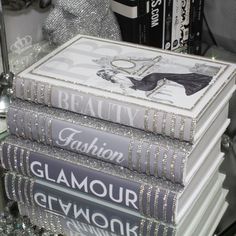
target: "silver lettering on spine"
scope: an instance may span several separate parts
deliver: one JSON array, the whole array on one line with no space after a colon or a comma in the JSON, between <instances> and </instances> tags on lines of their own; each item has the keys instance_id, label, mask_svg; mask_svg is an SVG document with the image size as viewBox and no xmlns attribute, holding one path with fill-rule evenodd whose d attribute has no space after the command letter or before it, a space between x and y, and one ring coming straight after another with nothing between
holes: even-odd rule
<instances>
[{"instance_id":1,"label":"silver lettering on spine","mask_svg":"<svg viewBox=\"0 0 236 236\"><path fill-rule=\"evenodd\" d=\"M143 112L143 109L137 108L137 106L134 107L122 105L116 103L111 100L107 101L107 100L103 98L99 99L97 96L96 98L91 94L73 93L73 91L69 91L63 90L59 88L53 88L52 93L53 91L53 96L57 98L51 101L53 104L53 106L67 110L69 110L73 112L100 118L101 119L108 120L117 123L121 123L132 127L136 127L143 128L139 120L140 120L140 116L144 116ZM143 117L142 121L146 118L144 117Z\"/></svg>"}]
</instances>

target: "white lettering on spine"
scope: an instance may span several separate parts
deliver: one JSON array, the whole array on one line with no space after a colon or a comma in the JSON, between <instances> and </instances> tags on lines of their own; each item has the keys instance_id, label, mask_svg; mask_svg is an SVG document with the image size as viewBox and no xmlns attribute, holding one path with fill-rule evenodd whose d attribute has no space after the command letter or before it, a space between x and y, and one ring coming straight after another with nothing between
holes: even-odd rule
<instances>
[{"instance_id":1,"label":"white lettering on spine","mask_svg":"<svg viewBox=\"0 0 236 236\"><path fill-rule=\"evenodd\" d=\"M151 26L152 28L158 26L160 22L159 21L159 20L160 15L159 17L160 12L159 14L160 11L158 7L159 6L161 5L162 1L163 0L152 0L151 3Z\"/></svg>"},{"instance_id":2,"label":"white lettering on spine","mask_svg":"<svg viewBox=\"0 0 236 236\"><path fill-rule=\"evenodd\" d=\"M91 192L95 195L99 197L104 198L107 194L107 189L104 183L98 180L93 180L92 182L91 180L90 186ZM99 193L94 189L95 188L94 185L96 185L100 187L101 189L102 187L102 191L103 192Z\"/></svg>"},{"instance_id":3,"label":"white lettering on spine","mask_svg":"<svg viewBox=\"0 0 236 236\"><path fill-rule=\"evenodd\" d=\"M123 197L123 188L121 187L119 187L119 195L118 199L115 199L113 195L114 195L114 192L113 185L109 185L109 195L112 201L113 201L117 203L121 203L123 199L122 195Z\"/></svg>"},{"instance_id":4,"label":"white lettering on spine","mask_svg":"<svg viewBox=\"0 0 236 236\"><path fill-rule=\"evenodd\" d=\"M138 117L140 110L125 106L101 100L98 98L92 98L88 96L84 96L73 93L60 90L56 90L56 103L54 104L56 107L82 114L89 115L103 119L112 121L118 123L123 123L132 126L134 126L135 121ZM158 14L159 10L157 9L153 11L152 17L153 19L152 27L156 26L159 22L159 16ZM161 0L156 0L152 7L154 7L161 4ZM136 124L140 123L137 119Z\"/></svg>"},{"instance_id":5,"label":"white lettering on spine","mask_svg":"<svg viewBox=\"0 0 236 236\"><path fill-rule=\"evenodd\" d=\"M71 186L74 190L76 187L81 190L83 188L84 188L84 192L86 192L87 194L88 190L88 179L87 177L79 184L73 173L71 173Z\"/></svg>"},{"instance_id":6,"label":"white lettering on spine","mask_svg":"<svg viewBox=\"0 0 236 236\"><path fill-rule=\"evenodd\" d=\"M48 179L48 180L54 182L52 181L56 181L55 180L49 177L49 173L48 166L49 165L45 164L45 178Z\"/></svg>"},{"instance_id":7,"label":"white lettering on spine","mask_svg":"<svg viewBox=\"0 0 236 236\"><path fill-rule=\"evenodd\" d=\"M126 194L126 205L128 206L132 205L134 208L138 209L138 208L135 203L137 202L137 195L134 191L127 189Z\"/></svg>"},{"instance_id":8,"label":"white lettering on spine","mask_svg":"<svg viewBox=\"0 0 236 236\"><path fill-rule=\"evenodd\" d=\"M73 189L77 189L83 192L92 194L100 198L105 198L110 201L115 203L119 203L124 205L128 207L138 209L137 205L138 198L137 194L133 190L119 186L117 186L111 183L107 183L101 180L93 179L89 179L88 176L79 176L80 171L76 172L76 176L71 170L67 176L62 168L57 169L53 166L50 170L50 164L43 164L38 161L33 161L30 165L31 170L34 175L40 178L45 179L48 181L55 182L63 186L66 186ZM35 195L37 204L43 207L47 207L45 205L46 199L41 195ZM47 173L53 173L54 179L48 177ZM67 207L63 206L64 211L67 211ZM52 200L56 200L52 198L50 204L52 204Z\"/></svg>"},{"instance_id":9,"label":"white lettering on spine","mask_svg":"<svg viewBox=\"0 0 236 236\"><path fill-rule=\"evenodd\" d=\"M114 162L120 163L124 161L123 154L123 153L103 148L108 144L104 143L102 144L102 148L97 146L98 139L96 136L89 145L89 143L83 143L82 141L78 140L80 138L80 134L82 134L82 131L71 128L65 128L60 131L58 136L58 140L56 140L56 144L61 147L66 147L67 145L70 149L78 152L92 155L98 158L102 158L109 161Z\"/></svg>"},{"instance_id":10,"label":"white lettering on spine","mask_svg":"<svg viewBox=\"0 0 236 236\"><path fill-rule=\"evenodd\" d=\"M44 178L44 174L43 170L42 170L39 168L36 167L42 167L42 166L41 162L35 161L33 161L30 165L30 169L32 173L36 176L40 178Z\"/></svg>"},{"instance_id":11,"label":"white lettering on spine","mask_svg":"<svg viewBox=\"0 0 236 236\"><path fill-rule=\"evenodd\" d=\"M56 182L60 184L61 183L63 183L66 184L69 188L70 184L68 182L67 178L66 177L63 169L62 168L57 178L57 181Z\"/></svg>"}]
</instances>

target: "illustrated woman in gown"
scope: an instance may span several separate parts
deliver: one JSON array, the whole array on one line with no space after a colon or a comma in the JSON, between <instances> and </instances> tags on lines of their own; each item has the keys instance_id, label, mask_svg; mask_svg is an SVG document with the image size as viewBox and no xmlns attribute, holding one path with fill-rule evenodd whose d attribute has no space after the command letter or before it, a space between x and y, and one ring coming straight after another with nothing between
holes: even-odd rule
<instances>
[{"instance_id":1,"label":"illustrated woman in gown","mask_svg":"<svg viewBox=\"0 0 236 236\"><path fill-rule=\"evenodd\" d=\"M111 69L102 69L97 72L98 76L113 83L117 83L122 84L123 87L149 92L157 88L160 83L164 81L172 81L177 83L181 85L185 88L185 94L188 96L192 95L209 85L209 84L213 77L210 76L194 73L179 74L173 73L151 73L147 75L142 78L138 77L134 77L124 74L118 72Z\"/></svg>"}]
</instances>

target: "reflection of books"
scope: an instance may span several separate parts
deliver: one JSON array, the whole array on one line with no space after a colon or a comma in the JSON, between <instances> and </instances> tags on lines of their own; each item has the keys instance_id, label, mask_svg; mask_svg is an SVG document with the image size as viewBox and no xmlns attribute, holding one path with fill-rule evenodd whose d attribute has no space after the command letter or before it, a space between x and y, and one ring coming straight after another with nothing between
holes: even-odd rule
<instances>
[{"instance_id":1,"label":"reflection of books","mask_svg":"<svg viewBox=\"0 0 236 236\"><path fill-rule=\"evenodd\" d=\"M128 211L123 211L114 205L110 207L101 205L91 198L91 199L84 201L84 199L79 197L77 199L77 203L81 208L81 213L76 219L65 216L65 214L56 213L39 206L31 206L21 203L18 204L20 213L21 215L28 216L33 224L41 228L42 227L54 233L66 235L76 235L78 234L91 236L106 235L110 235L109 232L114 236L118 235L133 236L143 235L150 236L159 235L157 236L162 236L166 233L170 236L188 236L211 235L204 232L208 230L206 230L199 234L199 230L206 228L211 231L212 222L216 223L216 217L224 206L225 198L225 191L221 189L223 176L221 175L213 181L211 186L201 194L201 196L194 206L192 212L184 217L180 224L176 226L171 225L149 218L145 218L140 215L136 215Z\"/></svg>"},{"instance_id":2,"label":"reflection of books","mask_svg":"<svg viewBox=\"0 0 236 236\"><path fill-rule=\"evenodd\" d=\"M151 134L138 130L79 115L63 111L42 106L35 106L29 103L16 100L10 105L8 113L8 121L9 131L17 136L36 141L47 145L54 146L85 155L121 166L149 175L166 179L185 185L190 181L196 172L205 161L210 154L215 155L220 151L216 146L216 151L212 151L213 147L218 143L221 136L229 123L226 121L228 110L224 100L219 106L220 112L215 121L201 139L194 145ZM5 152L4 158L7 160L14 157L14 151L11 151L9 155ZM17 142L10 139L9 143L12 147L17 146ZM33 151L30 146L25 144L25 148ZM22 149L24 146L24 141L18 141L22 143ZM8 141L5 141L7 147ZM198 155L201 151L201 156ZM214 131L218 129L217 133Z\"/></svg>"},{"instance_id":3,"label":"reflection of books","mask_svg":"<svg viewBox=\"0 0 236 236\"><path fill-rule=\"evenodd\" d=\"M229 64L192 57L182 54L178 55L171 52L165 52L150 48L118 42L114 42L90 37L78 36L67 43L28 69L18 75L14 82L14 96L22 99L63 109L130 126L147 131L164 134L173 138L194 142L201 137L217 116L216 108L225 95L232 93L234 83L232 77L234 67ZM188 95L178 87L171 87L171 104L166 99L164 95L160 100L146 96L145 88L152 82L143 79L151 74L160 74L167 73L181 77L190 74L198 74L201 78L201 73L194 71L197 65L204 69L210 67L215 69L215 75L204 75L203 77L212 76L209 84L194 94ZM101 78L96 72L104 69L119 73L125 70L128 78L132 78L133 73L137 73L143 68L149 68L141 73L141 82L145 84L140 87L138 81L128 79L131 84L129 88L125 89L113 80ZM141 58L150 58L149 62L144 60L137 60Z\"/></svg>"}]
</instances>

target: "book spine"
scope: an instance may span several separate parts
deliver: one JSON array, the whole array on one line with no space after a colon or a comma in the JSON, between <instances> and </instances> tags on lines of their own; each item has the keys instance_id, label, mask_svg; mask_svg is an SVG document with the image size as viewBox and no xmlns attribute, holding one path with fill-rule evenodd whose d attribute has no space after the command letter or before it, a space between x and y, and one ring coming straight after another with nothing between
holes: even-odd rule
<instances>
[{"instance_id":1,"label":"book spine","mask_svg":"<svg viewBox=\"0 0 236 236\"><path fill-rule=\"evenodd\" d=\"M187 49L189 37L189 30L190 14L190 10L191 0L185 0L183 1L182 2L182 12L181 29L181 48L183 53L185 49L186 53L187 51Z\"/></svg>"},{"instance_id":2,"label":"book spine","mask_svg":"<svg viewBox=\"0 0 236 236\"><path fill-rule=\"evenodd\" d=\"M96 209L91 208L89 209L92 213L91 220L85 223L78 220L75 220L61 215L55 214L53 212L44 210L38 207L30 207L22 204L18 204L19 211L21 215L26 216L30 219L32 223L38 226L46 229L52 232L70 236L80 235L85 235L89 234L91 236L107 235L112 236L124 235L129 236L137 236L141 235L152 236L157 235L162 236L166 235L170 236L175 235L175 228L171 226L166 225L160 222L145 218L139 218L132 215L132 219L129 214L125 213L120 213L119 211L115 211L112 217L110 212L107 214L102 213ZM99 222L99 217L103 221Z\"/></svg>"},{"instance_id":3,"label":"book spine","mask_svg":"<svg viewBox=\"0 0 236 236\"><path fill-rule=\"evenodd\" d=\"M176 0L174 1L173 2L172 22L172 28L171 45L171 49L172 51L178 49L180 46L181 37L181 33L182 15L182 0Z\"/></svg>"},{"instance_id":4,"label":"book spine","mask_svg":"<svg viewBox=\"0 0 236 236\"><path fill-rule=\"evenodd\" d=\"M173 145L172 142L168 143L153 142L152 139L147 139L141 135L135 135L132 131L126 130L124 135L118 131L122 128L115 129L112 125L111 129L105 130L101 122L92 121L81 124L82 122L73 123L72 116L69 121L59 117L63 115L63 113L57 117L42 112L38 112L24 108L25 103L17 106L11 105L8 111L8 125L10 133L23 138L36 141L48 145L53 146L77 153L85 155L128 168L145 174L170 180L173 182L183 183L186 154L184 150L179 149L178 145Z\"/></svg>"},{"instance_id":5,"label":"book spine","mask_svg":"<svg viewBox=\"0 0 236 236\"><path fill-rule=\"evenodd\" d=\"M190 19L190 24L189 29L190 27L190 33L188 45L188 53L193 54L200 55L201 53L201 42L202 28L203 16L204 0L191 0Z\"/></svg>"},{"instance_id":6,"label":"book spine","mask_svg":"<svg viewBox=\"0 0 236 236\"><path fill-rule=\"evenodd\" d=\"M71 191L67 191L63 188L55 187L42 183L45 181L39 181L22 176L14 173L8 172L5 176L5 185L7 197L12 200L27 204L29 206L35 206L43 208L59 214L61 214L73 219L78 220L80 214L85 215L81 212L87 212L86 209L92 206L99 212L100 211L107 215L113 215L114 210L112 210L112 206L108 208L106 202L100 202L101 206L94 202L91 202L86 196L80 197L76 193ZM158 219L164 222L170 223L174 223L175 214L172 213L173 206L172 202L169 202L170 199L168 195L158 189L156 189L156 193L159 190L159 194L155 197L162 195L162 200L160 200L154 204L154 200L152 192L149 187L146 197L143 197L142 193L145 191L145 188L140 188L140 194L142 195L142 199L140 198L135 200L140 204L139 210L143 209L147 213L148 210L148 216ZM156 212L154 217L154 208ZM146 202L141 200L146 200Z\"/></svg>"},{"instance_id":7,"label":"book spine","mask_svg":"<svg viewBox=\"0 0 236 236\"><path fill-rule=\"evenodd\" d=\"M139 43L140 39L139 38L139 31L138 33L139 27L139 20L138 15L137 2L135 1L125 1L127 2L117 0L119 1L112 0L111 3L111 8L115 15L119 24L122 36L122 40L129 42L138 43Z\"/></svg>"},{"instance_id":8,"label":"book spine","mask_svg":"<svg viewBox=\"0 0 236 236\"><path fill-rule=\"evenodd\" d=\"M173 17L172 19L173 9L173 0L167 0L166 3L165 24L165 30L164 45L164 49L169 50L171 49L172 30L172 21Z\"/></svg>"},{"instance_id":9,"label":"book spine","mask_svg":"<svg viewBox=\"0 0 236 236\"><path fill-rule=\"evenodd\" d=\"M164 48L164 44L165 28L165 5L166 0L150 0L150 14L149 12L150 19L149 34L150 36L149 45L152 46L160 48Z\"/></svg>"},{"instance_id":10,"label":"book spine","mask_svg":"<svg viewBox=\"0 0 236 236\"><path fill-rule=\"evenodd\" d=\"M140 33L140 43L144 45L149 45L149 36L150 38L149 31L149 12L149 0L139 0L139 6L140 30L139 35Z\"/></svg>"},{"instance_id":11,"label":"book spine","mask_svg":"<svg viewBox=\"0 0 236 236\"><path fill-rule=\"evenodd\" d=\"M111 3L111 7L116 16L120 26L122 34L122 39L125 41L142 44L147 44L147 29L148 25L146 20L148 11L147 2L147 0L126 1L122 0L112 0Z\"/></svg>"},{"instance_id":12,"label":"book spine","mask_svg":"<svg viewBox=\"0 0 236 236\"><path fill-rule=\"evenodd\" d=\"M129 104L126 100L126 102L119 101L97 96L90 93L85 93L80 91L67 88L60 86L52 86L47 83L38 82L32 79L29 79L18 77L17 76L13 83L13 96L20 99L57 108L74 112L113 122L136 128L158 134L162 134L169 137L177 139L191 142L193 141L196 125L196 121L190 117L168 112L165 112L161 110L156 110L134 104Z\"/></svg>"}]
</instances>

